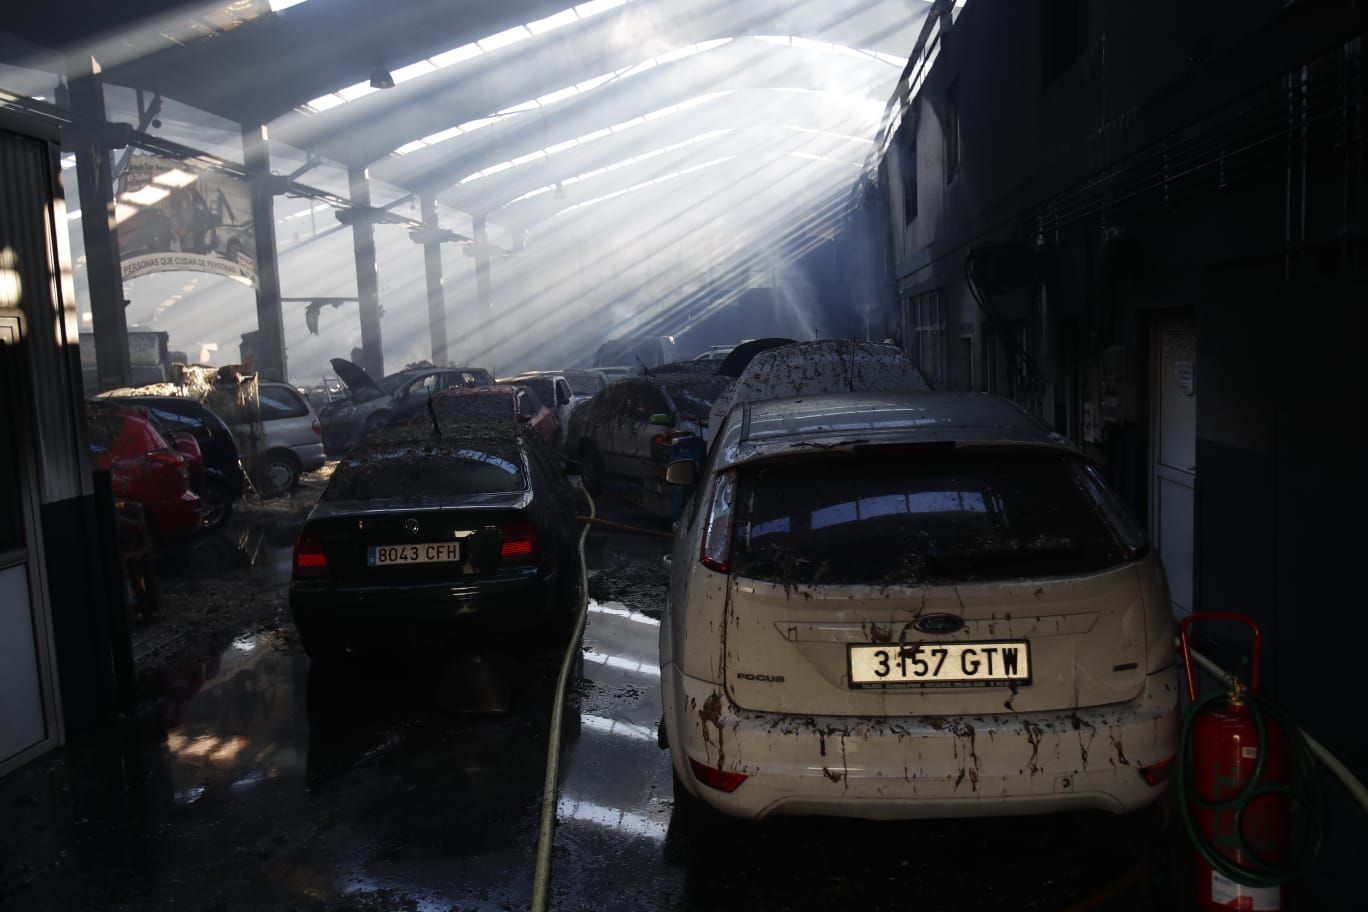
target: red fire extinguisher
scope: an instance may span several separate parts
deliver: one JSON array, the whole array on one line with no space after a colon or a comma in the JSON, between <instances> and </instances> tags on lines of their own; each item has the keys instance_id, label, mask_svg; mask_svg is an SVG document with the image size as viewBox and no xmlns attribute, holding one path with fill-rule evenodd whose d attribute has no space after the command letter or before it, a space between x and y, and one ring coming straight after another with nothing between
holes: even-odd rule
<instances>
[{"instance_id":1,"label":"red fire extinguisher","mask_svg":"<svg viewBox=\"0 0 1368 912\"><path fill-rule=\"evenodd\" d=\"M1301 864L1289 864L1289 807L1310 805L1289 786L1287 737L1294 737L1299 778L1310 780L1306 749L1295 726L1275 707L1260 696L1261 631L1249 617L1229 612L1198 612L1183 619L1179 630L1190 705L1184 714L1179 747L1181 761L1177 769L1180 812L1196 850L1196 899L1201 911L1244 910L1251 912L1281 912L1284 908L1284 885L1305 871L1315 851L1305 852ZM1252 634L1248 685L1232 676L1229 688L1198 696L1189 639L1189 628L1197 621L1224 621L1245 624Z\"/></svg>"}]
</instances>

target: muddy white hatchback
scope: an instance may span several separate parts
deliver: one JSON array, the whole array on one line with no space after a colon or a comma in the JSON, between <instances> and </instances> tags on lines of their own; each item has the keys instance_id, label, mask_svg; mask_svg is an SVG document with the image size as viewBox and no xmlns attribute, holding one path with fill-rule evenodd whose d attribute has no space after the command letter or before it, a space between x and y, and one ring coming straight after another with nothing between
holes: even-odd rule
<instances>
[{"instance_id":1,"label":"muddy white hatchback","mask_svg":"<svg viewBox=\"0 0 1368 912\"><path fill-rule=\"evenodd\" d=\"M702 801L726 813L751 819L794 812L887 819L1037 813L1077 808L1130 812L1158 798L1174 751L1177 697L1169 597L1160 561L1105 485L1066 441L1005 400L983 395L929 392L881 395L853 394L746 403L731 410L703 467L679 462L669 469L673 481L698 484L676 538L661 649L665 739L672 752L677 802Z\"/></svg>"}]
</instances>

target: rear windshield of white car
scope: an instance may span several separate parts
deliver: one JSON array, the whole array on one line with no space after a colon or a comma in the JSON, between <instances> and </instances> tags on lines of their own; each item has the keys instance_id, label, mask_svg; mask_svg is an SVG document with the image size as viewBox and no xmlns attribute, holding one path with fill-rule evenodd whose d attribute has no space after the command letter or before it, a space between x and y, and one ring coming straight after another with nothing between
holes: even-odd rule
<instances>
[{"instance_id":1,"label":"rear windshield of white car","mask_svg":"<svg viewBox=\"0 0 1368 912\"><path fill-rule=\"evenodd\" d=\"M506 451L498 452L459 446L436 445L431 447L417 446L371 451L358 454L354 451L340 462L321 498L325 501L357 501L420 497L452 497L525 491L526 484L519 458L511 447Z\"/></svg>"},{"instance_id":2,"label":"rear windshield of white car","mask_svg":"<svg viewBox=\"0 0 1368 912\"><path fill-rule=\"evenodd\" d=\"M1144 541L1119 506L1078 459L1066 455L985 449L976 451L881 447L876 450L757 465L740 471L732 572L750 578L797 584L934 585L948 583L1079 575L1100 571L1131 559Z\"/></svg>"}]
</instances>

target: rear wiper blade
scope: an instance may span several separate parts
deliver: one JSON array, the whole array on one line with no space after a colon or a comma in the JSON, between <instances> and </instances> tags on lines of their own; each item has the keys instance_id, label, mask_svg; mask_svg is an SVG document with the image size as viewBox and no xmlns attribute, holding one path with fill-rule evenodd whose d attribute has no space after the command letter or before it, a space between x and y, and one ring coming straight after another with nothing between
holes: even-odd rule
<instances>
[{"instance_id":1,"label":"rear wiper blade","mask_svg":"<svg viewBox=\"0 0 1368 912\"><path fill-rule=\"evenodd\" d=\"M794 444L794 448L812 448L822 450L828 450L841 447L855 446L868 443L868 440L862 439L853 439L830 442L808 441L801 441Z\"/></svg>"}]
</instances>

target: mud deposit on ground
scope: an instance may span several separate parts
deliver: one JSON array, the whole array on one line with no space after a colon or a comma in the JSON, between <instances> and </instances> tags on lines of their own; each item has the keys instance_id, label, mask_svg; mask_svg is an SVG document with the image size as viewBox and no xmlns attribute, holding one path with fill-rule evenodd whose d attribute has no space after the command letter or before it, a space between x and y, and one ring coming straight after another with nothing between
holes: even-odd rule
<instances>
[{"instance_id":1,"label":"mud deposit on ground","mask_svg":"<svg viewBox=\"0 0 1368 912\"><path fill-rule=\"evenodd\" d=\"M658 558L654 560L631 554L607 555L607 566L591 575L589 582L589 597L599 602L618 602L632 610L656 619L661 616L668 587L669 578Z\"/></svg>"},{"instance_id":2,"label":"mud deposit on ground","mask_svg":"<svg viewBox=\"0 0 1368 912\"><path fill-rule=\"evenodd\" d=\"M332 465L308 475L288 497L239 500L229 524L222 531L202 534L176 547L165 549L158 559L160 602L157 612L134 622L133 647L140 697L152 696L177 669L212 659L237 638L254 635L260 643L295 653L300 646L288 613L288 582L293 542L325 484Z\"/></svg>"}]
</instances>

